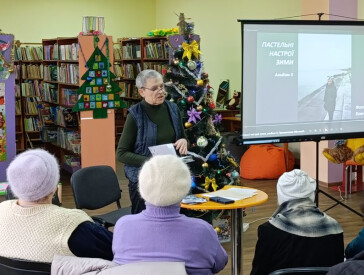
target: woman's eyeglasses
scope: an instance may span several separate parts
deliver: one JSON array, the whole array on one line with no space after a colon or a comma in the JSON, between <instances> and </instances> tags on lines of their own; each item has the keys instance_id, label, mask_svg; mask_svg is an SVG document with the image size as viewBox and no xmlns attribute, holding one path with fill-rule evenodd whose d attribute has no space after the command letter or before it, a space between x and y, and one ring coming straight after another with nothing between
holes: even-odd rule
<instances>
[{"instance_id":1,"label":"woman's eyeglasses","mask_svg":"<svg viewBox=\"0 0 364 275\"><path fill-rule=\"evenodd\" d=\"M151 87L153 88L142 87L142 89L146 89L149 90L153 92L157 92L161 91L165 89L165 85L163 84L159 85L161 86Z\"/></svg>"}]
</instances>

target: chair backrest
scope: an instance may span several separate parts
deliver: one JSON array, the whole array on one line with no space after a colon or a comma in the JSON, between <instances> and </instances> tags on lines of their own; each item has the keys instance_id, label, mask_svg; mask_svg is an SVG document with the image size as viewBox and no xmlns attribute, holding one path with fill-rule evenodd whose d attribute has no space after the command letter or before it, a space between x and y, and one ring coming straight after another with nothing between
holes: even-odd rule
<instances>
[{"instance_id":1,"label":"chair backrest","mask_svg":"<svg viewBox=\"0 0 364 275\"><path fill-rule=\"evenodd\" d=\"M10 187L10 185L8 185L6 190L5 195L6 200L10 200L17 199L17 198L12 191ZM61 205L58 197L58 193L56 192L53 197L52 200L52 204L60 206Z\"/></svg>"},{"instance_id":2,"label":"chair backrest","mask_svg":"<svg viewBox=\"0 0 364 275\"><path fill-rule=\"evenodd\" d=\"M0 255L0 274L13 275L27 275L31 274L42 275L51 274L50 272L51 268L51 264L47 263L35 262L17 259L8 258L2 257Z\"/></svg>"},{"instance_id":3,"label":"chair backrest","mask_svg":"<svg viewBox=\"0 0 364 275\"><path fill-rule=\"evenodd\" d=\"M323 274L327 274L329 267L299 267L295 268L287 268L276 270L270 273L269 275L273 275L290 274L292 275L297 274L309 273L314 274L318 274L316 275Z\"/></svg>"},{"instance_id":4,"label":"chair backrest","mask_svg":"<svg viewBox=\"0 0 364 275\"><path fill-rule=\"evenodd\" d=\"M104 165L87 167L86 167L76 171L71 177L71 184L76 206L75 208L92 210L101 208L110 204L116 202L120 205L121 192L116 174L112 167Z\"/></svg>"}]
</instances>

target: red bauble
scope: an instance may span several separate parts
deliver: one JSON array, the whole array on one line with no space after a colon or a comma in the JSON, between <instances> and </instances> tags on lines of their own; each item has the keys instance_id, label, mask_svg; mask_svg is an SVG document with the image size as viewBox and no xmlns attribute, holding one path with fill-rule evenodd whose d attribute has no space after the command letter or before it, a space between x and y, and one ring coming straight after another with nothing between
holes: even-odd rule
<instances>
[{"instance_id":1,"label":"red bauble","mask_svg":"<svg viewBox=\"0 0 364 275\"><path fill-rule=\"evenodd\" d=\"M162 69L162 75L165 75L167 73L167 69Z\"/></svg>"},{"instance_id":2,"label":"red bauble","mask_svg":"<svg viewBox=\"0 0 364 275\"><path fill-rule=\"evenodd\" d=\"M191 103L195 101L193 100L195 100L193 96L189 96L187 99L187 101Z\"/></svg>"},{"instance_id":3,"label":"red bauble","mask_svg":"<svg viewBox=\"0 0 364 275\"><path fill-rule=\"evenodd\" d=\"M214 102L211 102L209 105L210 108L213 109L216 107L216 106Z\"/></svg>"}]
</instances>

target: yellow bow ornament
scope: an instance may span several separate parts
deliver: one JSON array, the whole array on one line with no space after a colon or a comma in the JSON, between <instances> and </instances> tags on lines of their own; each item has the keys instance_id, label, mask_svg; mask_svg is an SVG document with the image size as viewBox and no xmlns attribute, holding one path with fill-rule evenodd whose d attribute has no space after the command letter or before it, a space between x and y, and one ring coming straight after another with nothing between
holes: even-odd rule
<instances>
[{"instance_id":1,"label":"yellow bow ornament","mask_svg":"<svg viewBox=\"0 0 364 275\"><path fill-rule=\"evenodd\" d=\"M182 58L186 57L189 59L187 60L191 60L192 54L194 55L197 60L200 53L201 55L201 51L197 48L199 48L199 44L194 40L190 43L192 44L189 44L185 42L182 43L182 47L184 51Z\"/></svg>"},{"instance_id":2,"label":"yellow bow ornament","mask_svg":"<svg viewBox=\"0 0 364 275\"><path fill-rule=\"evenodd\" d=\"M210 184L211 184L214 191L216 191L218 186L216 183L216 179L214 178L211 179L208 177L205 178L205 182L204 186L206 190L208 190L210 186Z\"/></svg>"}]
</instances>

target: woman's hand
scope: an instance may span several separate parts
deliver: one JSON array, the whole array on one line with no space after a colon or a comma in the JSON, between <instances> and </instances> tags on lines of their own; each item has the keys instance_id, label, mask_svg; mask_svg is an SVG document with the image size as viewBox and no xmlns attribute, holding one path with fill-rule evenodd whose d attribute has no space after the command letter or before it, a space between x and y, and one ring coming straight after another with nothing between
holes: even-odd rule
<instances>
[{"instance_id":1,"label":"woman's hand","mask_svg":"<svg viewBox=\"0 0 364 275\"><path fill-rule=\"evenodd\" d=\"M182 155L188 154L187 153L187 140L183 138L182 138L178 140L173 144L178 152Z\"/></svg>"}]
</instances>

